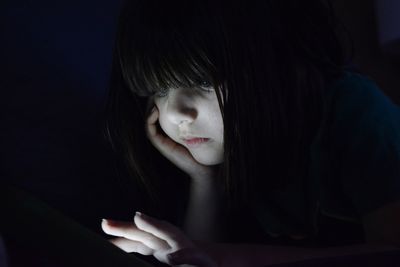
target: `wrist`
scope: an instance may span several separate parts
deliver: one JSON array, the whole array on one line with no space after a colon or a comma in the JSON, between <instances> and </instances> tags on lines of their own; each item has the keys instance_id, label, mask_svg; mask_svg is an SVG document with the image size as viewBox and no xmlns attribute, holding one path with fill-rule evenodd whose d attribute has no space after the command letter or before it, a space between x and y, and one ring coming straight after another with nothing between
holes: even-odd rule
<instances>
[{"instance_id":1,"label":"wrist","mask_svg":"<svg viewBox=\"0 0 400 267\"><path fill-rule=\"evenodd\" d=\"M190 181L191 185L201 185L205 186L209 185L213 185L217 182L216 181L215 177L206 175L197 175L193 176L190 176Z\"/></svg>"}]
</instances>

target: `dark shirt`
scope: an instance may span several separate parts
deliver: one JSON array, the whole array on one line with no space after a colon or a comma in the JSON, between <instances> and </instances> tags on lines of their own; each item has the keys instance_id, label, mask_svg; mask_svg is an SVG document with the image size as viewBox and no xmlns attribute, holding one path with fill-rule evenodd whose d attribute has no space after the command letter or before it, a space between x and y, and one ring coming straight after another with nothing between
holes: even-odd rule
<instances>
[{"instance_id":1,"label":"dark shirt","mask_svg":"<svg viewBox=\"0 0 400 267\"><path fill-rule=\"evenodd\" d=\"M290 244L302 246L321 246L342 245L363 242L362 216L386 204L400 199L400 109L368 78L359 74L346 72L342 78L336 81L327 88L325 97L326 105L322 124L310 149L310 158L309 175L306 181L298 180L293 182L283 191L260 194L253 208L253 213L268 238L280 244Z\"/></svg>"}]
</instances>

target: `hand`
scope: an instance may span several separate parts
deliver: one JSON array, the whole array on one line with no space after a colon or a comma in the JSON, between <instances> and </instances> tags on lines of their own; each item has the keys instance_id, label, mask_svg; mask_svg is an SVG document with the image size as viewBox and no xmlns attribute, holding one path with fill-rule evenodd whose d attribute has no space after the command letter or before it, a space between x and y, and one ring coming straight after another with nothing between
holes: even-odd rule
<instances>
[{"instance_id":1,"label":"hand","mask_svg":"<svg viewBox=\"0 0 400 267\"><path fill-rule=\"evenodd\" d=\"M185 264L190 266L205 267L218 267L217 263L207 254L198 247L189 239L185 235L182 231L168 222L158 220L140 213L135 213L134 222L126 222L107 220L103 220L102 224L102 228L105 233L119 237L109 240L116 246L127 252L135 252L144 255L152 255L161 262L171 265L178 265Z\"/></svg>"},{"instance_id":2,"label":"hand","mask_svg":"<svg viewBox=\"0 0 400 267\"><path fill-rule=\"evenodd\" d=\"M188 174L191 178L196 179L206 179L210 180L215 176L216 168L215 166L206 166L199 163L195 160L187 148L177 143L165 134L159 126L157 122L159 117L159 113L158 108L154 105L146 121L146 131L147 135L151 142L161 154L165 157L181 170Z\"/></svg>"}]
</instances>

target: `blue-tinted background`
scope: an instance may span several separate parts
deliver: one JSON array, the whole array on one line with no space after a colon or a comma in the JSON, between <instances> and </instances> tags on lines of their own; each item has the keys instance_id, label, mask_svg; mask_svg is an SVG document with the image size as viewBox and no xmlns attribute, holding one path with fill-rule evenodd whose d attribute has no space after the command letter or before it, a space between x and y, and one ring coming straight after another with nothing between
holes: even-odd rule
<instances>
[{"instance_id":1,"label":"blue-tinted background","mask_svg":"<svg viewBox=\"0 0 400 267\"><path fill-rule=\"evenodd\" d=\"M100 217L117 217L129 211L133 216L134 204L124 197L117 173L116 159L105 141L102 132L102 119L107 93L117 17L120 1L52 1L48 0L30 1L11 0L0 3L0 116L0 175L2 180L11 183L27 190L58 209L89 226L99 229Z\"/></svg>"}]
</instances>

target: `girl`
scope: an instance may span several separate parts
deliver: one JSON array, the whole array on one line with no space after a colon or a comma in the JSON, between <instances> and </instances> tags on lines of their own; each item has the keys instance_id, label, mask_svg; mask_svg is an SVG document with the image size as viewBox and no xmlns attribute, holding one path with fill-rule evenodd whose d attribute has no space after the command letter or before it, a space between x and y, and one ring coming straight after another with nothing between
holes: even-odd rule
<instances>
[{"instance_id":1,"label":"girl","mask_svg":"<svg viewBox=\"0 0 400 267\"><path fill-rule=\"evenodd\" d=\"M191 264L197 266L256 266L310 257L344 254L347 250L342 246L351 245L351 250L368 251L375 248L367 243L400 245L400 111L381 92L372 81L345 68L348 61L336 21L329 3L321 0L253 1L197 0L189 1L130 0L125 3L120 18L116 44L107 130L115 150L123 156L132 176L141 183L155 205L142 208L164 222L137 212L133 222L103 220L102 227L106 233L118 237L111 241L123 250L153 256L161 262L169 264Z\"/></svg>"}]
</instances>

